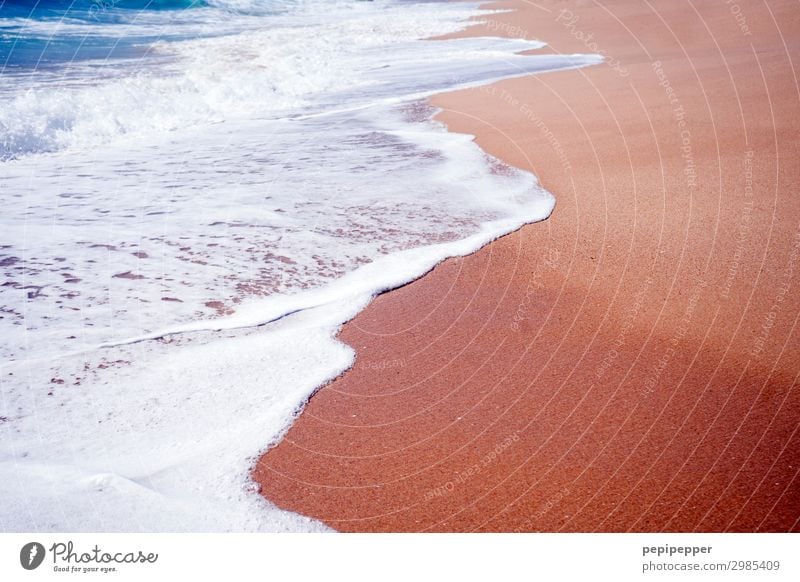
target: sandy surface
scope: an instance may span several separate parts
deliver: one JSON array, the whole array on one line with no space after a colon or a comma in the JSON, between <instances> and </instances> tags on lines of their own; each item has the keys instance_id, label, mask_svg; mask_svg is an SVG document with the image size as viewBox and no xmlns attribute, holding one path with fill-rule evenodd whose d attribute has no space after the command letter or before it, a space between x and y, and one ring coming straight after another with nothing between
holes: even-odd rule
<instances>
[{"instance_id":1,"label":"sandy surface","mask_svg":"<svg viewBox=\"0 0 800 582\"><path fill-rule=\"evenodd\" d=\"M317 393L281 444L260 459L254 473L266 497L282 507L317 518L342 531L800 531L800 328L800 160L800 94L791 55L800 55L800 11L796 2L644 0L570 1L504 2L521 10L492 17L466 34L500 34L542 39L557 53L603 52L606 65L513 80L434 98L451 130L472 133L487 152L534 172L559 201L552 217L506 237L465 258L447 261L417 282L380 297L342 331L341 339L357 349L356 367Z\"/></svg>"}]
</instances>

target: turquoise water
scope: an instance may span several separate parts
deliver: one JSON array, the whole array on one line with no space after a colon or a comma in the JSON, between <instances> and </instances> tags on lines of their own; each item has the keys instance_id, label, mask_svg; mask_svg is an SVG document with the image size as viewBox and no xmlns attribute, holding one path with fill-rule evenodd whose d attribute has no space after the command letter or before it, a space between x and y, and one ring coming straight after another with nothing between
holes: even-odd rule
<instances>
[{"instance_id":1,"label":"turquoise water","mask_svg":"<svg viewBox=\"0 0 800 582\"><path fill-rule=\"evenodd\" d=\"M298 3L288 0L21 0L0 0L0 71L8 73L13 71L56 67L78 61L125 58L143 55L148 45L156 41L183 40L200 36L212 36L225 31L225 24L230 25L230 17L261 16L279 13L287 10Z\"/></svg>"}]
</instances>

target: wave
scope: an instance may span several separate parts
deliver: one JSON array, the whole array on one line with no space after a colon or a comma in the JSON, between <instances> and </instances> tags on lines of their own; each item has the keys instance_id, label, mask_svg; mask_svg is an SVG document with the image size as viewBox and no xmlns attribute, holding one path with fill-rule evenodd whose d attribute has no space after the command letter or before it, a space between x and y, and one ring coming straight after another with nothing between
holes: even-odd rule
<instances>
[{"instance_id":1,"label":"wave","mask_svg":"<svg viewBox=\"0 0 800 582\"><path fill-rule=\"evenodd\" d=\"M33 6L29 0L0 0L0 20L7 18L96 18L102 15L127 12L185 10L200 8L214 8L231 12L255 14L270 14L285 11L304 4L304 0L38 0Z\"/></svg>"},{"instance_id":2,"label":"wave","mask_svg":"<svg viewBox=\"0 0 800 582\"><path fill-rule=\"evenodd\" d=\"M312 13L343 6L364 4L355 0L202 0L40 0L34 4L26 0L0 0L0 73L69 66L77 62L140 57L146 51L134 49L146 47L157 41L171 41L227 35L264 26L260 19L265 17Z\"/></svg>"},{"instance_id":3,"label":"wave","mask_svg":"<svg viewBox=\"0 0 800 582\"><path fill-rule=\"evenodd\" d=\"M29 14L35 14L47 11L56 12L73 12L77 13L88 10L92 7L108 9L160 10L193 8L208 5L208 0L39 0L32 6L30 0L1 0L0 5L0 17L6 16L6 10L15 10Z\"/></svg>"},{"instance_id":4,"label":"wave","mask_svg":"<svg viewBox=\"0 0 800 582\"><path fill-rule=\"evenodd\" d=\"M450 23L433 17L435 9L422 7L409 14L395 8L390 19L382 10L370 10L354 19L350 11L275 20L259 29L235 35L174 42L158 42L150 46L170 61L162 67L144 66L144 60L136 60L137 68L111 67L108 78L97 80L97 66L87 66L84 77L74 64L75 80L67 85L58 74L5 95L0 115L0 161L32 154L97 147L121 138L148 139L183 129L252 117L281 117L359 105L455 85L553 65L538 58L515 57L512 53L542 46L538 43L520 40L472 39L429 47L414 40L456 28L465 9L456 7L445 12L454 16ZM387 48L404 43L415 43L406 50L389 52ZM511 52L499 65L492 64L497 53Z\"/></svg>"}]
</instances>

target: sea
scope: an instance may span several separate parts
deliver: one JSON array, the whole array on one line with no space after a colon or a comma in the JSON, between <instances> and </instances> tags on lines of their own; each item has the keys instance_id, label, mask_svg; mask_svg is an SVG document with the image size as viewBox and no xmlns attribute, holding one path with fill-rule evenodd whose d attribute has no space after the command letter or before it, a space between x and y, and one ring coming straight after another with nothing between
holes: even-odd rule
<instances>
[{"instance_id":1,"label":"sea","mask_svg":"<svg viewBox=\"0 0 800 582\"><path fill-rule=\"evenodd\" d=\"M599 55L536 54L546 44L520 38L480 37L430 40L466 28L475 17L493 14L470 2L387 0L0 0L0 499L0 531L327 531L325 524L277 508L260 496L249 474L257 457L281 438L316 389L354 364L356 351L336 339L337 331L380 293L414 281L447 257L465 255L525 224L548 218L556 202L532 175L485 154L468 135L445 131L425 98L441 91L478 86L502 79L600 63Z\"/></svg>"}]
</instances>

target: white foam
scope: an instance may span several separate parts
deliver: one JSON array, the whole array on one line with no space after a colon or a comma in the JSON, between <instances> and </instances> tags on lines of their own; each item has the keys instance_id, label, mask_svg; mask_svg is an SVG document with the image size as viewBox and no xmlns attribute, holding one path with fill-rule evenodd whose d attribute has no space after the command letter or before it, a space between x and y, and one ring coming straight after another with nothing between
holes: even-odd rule
<instances>
[{"instance_id":1,"label":"white foam","mask_svg":"<svg viewBox=\"0 0 800 582\"><path fill-rule=\"evenodd\" d=\"M376 292L391 289L417 278L447 256L465 255L526 221L522 218L484 225L479 234L461 240L395 253L356 271L332 284L322 302L261 329L177 338L178 344L150 342L119 346L76 358L62 358L49 367L27 362L4 366L1 379L3 416L15 432L4 438L0 472L6 476L0 489L6 501L0 510L0 525L3 530L72 531L316 531L325 527L303 517L279 511L261 499L250 485L248 472L258 452L281 437L305 401L320 384L346 370L353 363L353 350L334 338L339 326L366 306ZM222 327L260 323L265 314L254 308ZM528 218L545 216L553 206L544 196ZM29 387L25 390L13 389L21 381Z\"/></svg>"},{"instance_id":2,"label":"white foam","mask_svg":"<svg viewBox=\"0 0 800 582\"><path fill-rule=\"evenodd\" d=\"M286 312L281 304L307 301L275 297L317 288L384 254L411 247L460 238L476 232L481 223L506 217L529 216L528 205L542 195L532 176L487 158L466 136L449 133L427 119L433 111L421 104L403 105L383 104L381 98L373 106L295 119L238 119L101 148L28 157L1 165L0 194L8 201L0 223L11 245L3 250L5 285L0 292L0 328L6 340L0 344L0 356L11 359L51 356L133 338L159 336L169 329L236 311L251 297L271 296L265 313ZM492 58L468 58L468 62L454 61L450 72L472 71L457 80L466 85L498 72ZM406 62L403 75L394 75L388 86L401 86L416 95L426 90L413 84L414 72ZM575 60L554 60L535 56L524 70L574 65ZM448 78L434 59L437 77Z\"/></svg>"},{"instance_id":3,"label":"white foam","mask_svg":"<svg viewBox=\"0 0 800 582\"><path fill-rule=\"evenodd\" d=\"M270 25L262 29L188 41L155 43L153 50L164 57L160 60L145 59L123 67L116 63L75 63L66 74L0 79L0 94L5 104L0 110L0 159L63 150L81 151L126 139L139 141L152 135L236 119L275 118L345 106L372 103L382 98L429 94L443 88L560 67L588 64L587 56L543 55L529 60L514 53L542 47L543 43L518 39L473 38L441 43L420 43L417 39L456 31L475 8L460 4L407 6L383 3L371 9L363 3L349 2L324 11L266 18Z\"/></svg>"}]
</instances>

